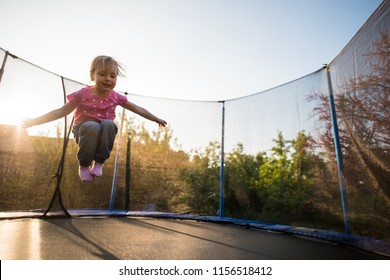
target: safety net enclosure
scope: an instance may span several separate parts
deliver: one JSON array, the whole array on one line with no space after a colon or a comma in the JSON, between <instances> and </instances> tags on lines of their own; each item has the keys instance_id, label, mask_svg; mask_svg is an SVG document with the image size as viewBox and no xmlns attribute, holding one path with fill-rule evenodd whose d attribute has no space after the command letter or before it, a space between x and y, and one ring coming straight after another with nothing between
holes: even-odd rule
<instances>
[{"instance_id":1,"label":"safety net enclosure","mask_svg":"<svg viewBox=\"0 0 390 280\"><path fill-rule=\"evenodd\" d=\"M56 197L52 210L61 210L61 202L66 209L114 209L123 211L184 214L188 215L238 219L343 233L375 239L384 247L390 239L390 36L390 1L384 1L338 56L327 65L303 77L272 89L232 100L192 101L155 98L129 93L126 98L169 120L169 125L163 129L117 106L117 124L120 129L112 155L105 165L103 177L90 184L82 183L78 177L77 146L71 133L72 114L65 119L26 129L17 126L22 118L38 116L64 105L67 95L87 85L58 75L22 59L11 52L0 49L1 74L0 87L0 211L45 210ZM53 196L60 187L61 195ZM382 247L382 251L389 253L389 249Z\"/></svg>"}]
</instances>

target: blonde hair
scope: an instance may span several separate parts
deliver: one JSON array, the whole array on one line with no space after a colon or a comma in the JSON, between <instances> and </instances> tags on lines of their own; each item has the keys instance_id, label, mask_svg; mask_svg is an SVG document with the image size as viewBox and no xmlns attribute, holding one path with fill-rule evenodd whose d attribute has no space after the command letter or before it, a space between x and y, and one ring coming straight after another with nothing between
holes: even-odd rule
<instances>
[{"instance_id":1,"label":"blonde hair","mask_svg":"<svg viewBox=\"0 0 390 280\"><path fill-rule=\"evenodd\" d=\"M91 80L93 75L98 69L102 69L104 68L108 65L112 65L117 68L117 75L120 76L124 77L125 75L125 71L121 64L118 62L113 58L109 56L106 56L103 55L95 57L91 63L90 70L90 72Z\"/></svg>"}]
</instances>

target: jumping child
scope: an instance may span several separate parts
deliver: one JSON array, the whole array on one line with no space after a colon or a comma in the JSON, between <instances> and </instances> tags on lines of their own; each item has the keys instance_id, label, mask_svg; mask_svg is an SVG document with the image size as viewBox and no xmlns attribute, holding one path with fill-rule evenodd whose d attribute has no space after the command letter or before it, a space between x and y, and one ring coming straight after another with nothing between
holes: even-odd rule
<instances>
[{"instance_id":1,"label":"jumping child","mask_svg":"<svg viewBox=\"0 0 390 280\"><path fill-rule=\"evenodd\" d=\"M59 108L41 116L33 119L26 119L22 122L24 127L29 127L53 121L66 116L76 109L74 116L74 121L73 132L75 140L79 147L77 155L79 163L79 173L80 179L84 182L92 182L97 177L102 176L103 163L108 159L112 150L116 134L118 129L114 121L116 116L115 111L117 104L149 120L156 122L160 126L165 127L167 123L154 115L147 110L128 101L126 97L118 93L113 90L116 85L118 75L123 77L123 67L115 60L111 57L107 56L98 56L91 62L90 73L91 80L95 85L85 87L78 91L66 96L69 102Z\"/></svg>"}]
</instances>

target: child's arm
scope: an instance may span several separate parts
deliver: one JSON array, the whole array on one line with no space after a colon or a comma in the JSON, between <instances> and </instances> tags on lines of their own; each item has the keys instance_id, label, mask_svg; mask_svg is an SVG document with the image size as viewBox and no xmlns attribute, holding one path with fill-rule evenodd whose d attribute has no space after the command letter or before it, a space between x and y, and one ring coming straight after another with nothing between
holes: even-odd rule
<instances>
[{"instance_id":1,"label":"child's arm","mask_svg":"<svg viewBox=\"0 0 390 280\"><path fill-rule=\"evenodd\" d=\"M167 124L167 122L157 117L145 109L135 104L128 101L127 101L125 105L123 105L124 108L133 112L147 119L155 122L159 124L159 126L165 127Z\"/></svg>"},{"instance_id":2,"label":"child's arm","mask_svg":"<svg viewBox=\"0 0 390 280\"><path fill-rule=\"evenodd\" d=\"M22 126L27 128L33 126L38 125L56 120L66 116L72 112L76 107L76 104L71 103L67 103L61 107L34 119L24 119L22 123Z\"/></svg>"}]
</instances>

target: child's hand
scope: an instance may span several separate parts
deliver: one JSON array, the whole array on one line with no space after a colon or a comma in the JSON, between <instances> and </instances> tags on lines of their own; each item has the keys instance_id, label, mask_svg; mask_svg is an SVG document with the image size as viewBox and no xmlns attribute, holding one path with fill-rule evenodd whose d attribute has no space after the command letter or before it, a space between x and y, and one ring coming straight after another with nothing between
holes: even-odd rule
<instances>
[{"instance_id":1,"label":"child's hand","mask_svg":"<svg viewBox=\"0 0 390 280\"><path fill-rule=\"evenodd\" d=\"M21 127L26 128L30 127L34 125L33 122L33 120L28 118L24 119L23 119L21 123Z\"/></svg>"},{"instance_id":2,"label":"child's hand","mask_svg":"<svg viewBox=\"0 0 390 280\"><path fill-rule=\"evenodd\" d=\"M159 125L159 127L165 127L167 124L167 122L161 119L159 119L156 121Z\"/></svg>"}]
</instances>

